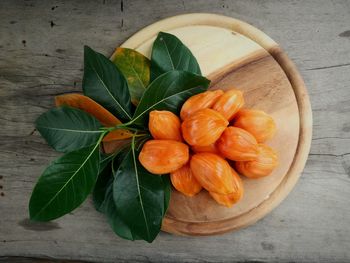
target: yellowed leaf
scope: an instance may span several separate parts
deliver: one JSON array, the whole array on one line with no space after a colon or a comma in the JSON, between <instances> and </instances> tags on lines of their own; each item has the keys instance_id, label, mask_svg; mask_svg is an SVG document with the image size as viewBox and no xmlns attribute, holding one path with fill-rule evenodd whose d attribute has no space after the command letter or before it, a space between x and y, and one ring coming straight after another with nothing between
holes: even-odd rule
<instances>
[{"instance_id":1,"label":"yellowed leaf","mask_svg":"<svg viewBox=\"0 0 350 263\"><path fill-rule=\"evenodd\" d=\"M107 127L114 127L122 122L112 114L106 109L102 106L93 100L88 97L81 94L75 93L71 93L67 94L60 95L55 97L55 103L57 107L60 106L65 105L82 110L90 114L100 121L103 126ZM106 142L124 139L132 137L133 133L127 130L123 129L118 129L120 130L115 130L111 132L104 137L103 141Z\"/></svg>"}]
</instances>

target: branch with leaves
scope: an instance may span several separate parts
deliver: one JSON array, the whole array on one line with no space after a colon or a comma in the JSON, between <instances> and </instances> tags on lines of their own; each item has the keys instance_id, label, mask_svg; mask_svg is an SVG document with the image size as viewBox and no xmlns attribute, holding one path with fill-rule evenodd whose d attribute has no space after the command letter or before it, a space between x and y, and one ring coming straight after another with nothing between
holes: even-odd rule
<instances>
[{"instance_id":1,"label":"branch with leaves","mask_svg":"<svg viewBox=\"0 0 350 263\"><path fill-rule=\"evenodd\" d=\"M36 121L35 126L42 136L52 148L65 154L50 164L44 171L34 188L29 204L30 218L37 221L49 221L60 217L72 211L81 205L91 192L96 210L105 214L112 229L120 237L131 240L141 239L152 242L158 234L170 200L171 186L167 175L159 176L149 172L138 162L138 155L142 146L150 137L147 124L149 112L153 110L168 110L178 115L181 106L189 97L207 90L210 81L202 76L197 60L186 46L177 38L171 34L160 32L153 45L151 60L132 49L118 48L111 60L86 46L84 50L84 63L83 94L66 94L56 97L56 107L41 115ZM101 144L112 141L123 142L110 154L106 154Z\"/></svg>"}]
</instances>

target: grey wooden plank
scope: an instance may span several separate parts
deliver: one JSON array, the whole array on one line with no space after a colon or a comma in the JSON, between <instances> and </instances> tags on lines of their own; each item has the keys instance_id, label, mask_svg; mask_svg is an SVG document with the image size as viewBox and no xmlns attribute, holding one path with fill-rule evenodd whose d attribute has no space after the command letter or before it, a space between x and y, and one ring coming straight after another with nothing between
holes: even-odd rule
<instances>
[{"instance_id":1,"label":"grey wooden plank","mask_svg":"<svg viewBox=\"0 0 350 263\"><path fill-rule=\"evenodd\" d=\"M348 201L350 197L350 73L350 1L279 1L275 0L263 1L256 0L240 1L140 1L123 1L123 9L120 1L18 1L2 0L0 4L0 203L0 256L16 256L111 262L135 261L170 262L265 261L313 261L321 262L350 260L350 234ZM237 232L214 237L179 237L163 233L151 244L124 241L114 235L101 215L94 211L90 200L77 210L63 218L50 223L39 225L29 224L27 205L32 187L45 166L59 154L52 151L34 130L32 123L38 115L53 106L53 98L56 94L81 90L83 44L87 44L107 55L111 53L116 46L142 27L165 17L187 12L213 12L236 17L257 26L277 41L286 51L299 67L309 90L314 114L314 137L310 156L302 177L294 190L282 204L269 215L255 225Z\"/></svg>"},{"instance_id":2,"label":"grey wooden plank","mask_svg":"<svg viewBox=\"0 0 350 263\"><path fill-rule=\"evenodd\" d=\"M28 257L0 257L0 262L13 263L82 263L82 261L65 260L49 259L30 258Z\"/></svg>"}]
</instances>

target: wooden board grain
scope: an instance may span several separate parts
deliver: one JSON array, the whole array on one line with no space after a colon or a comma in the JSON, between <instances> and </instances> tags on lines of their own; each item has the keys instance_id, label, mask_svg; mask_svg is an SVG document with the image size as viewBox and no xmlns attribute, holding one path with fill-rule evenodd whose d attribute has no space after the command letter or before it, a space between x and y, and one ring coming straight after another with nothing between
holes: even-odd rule
<instances>
[{"instance_id":1,"label":"wooden board grain","mask_svg":"<svg viewBox=\"0 0 350 263\"><path fill-rule=\"evenodd\" d=\"M37 258L73 260L81 260L91 262L272 262L350 262L350 209L347 209L350 197L350 157L349 153L350 137L350 77L349 72L350 64L350 2L346 0L333 1L323 0L296 1L262 0L185 0L123 1L123 12L120 0L97 1L93 0L75 1L1 0L0 5L0 113L0 195L0 225L0 262L17 262L11 256L30 257L29 262L37 262ZM141 242L129 242L119 238L113 233L105 219L94 209L91 199L73 213L40 227L31 225L28 221L28 201L35 182L47 165L59 155L52 150L34 129L33 123L38 116L53 106L54 96L67 92L81 92L84 43L109 56L117 46L143 27L164 18L188 12L213 12L241 19L261 29L279 43L296 64L304 79L309 92L314 114L312 147L305 169L296 186L283 203L256 224L244 229L222 235L195 237L184 237L161 232L152 245Z\"/></svg>"},{"instance_id":2,"label":"wooden board grain","mask_svg":"<svg viewBox=\"0 0 350 263\"><path fill-rule=\"evenodd\" d=\"M280 157L280 165L270 176L257 180L243 179L245 194L242 200L231 208L220 206L212 199L206 191L202 191L194 197L189 198L174 190L172 196L167 214L163 222L162 230L182 235L210 235L222 233L249 225L257 221L269 212L282 201L296 183L305 164L310 147L311 141L312 120L311 109L305 86L298 72L293 64L274 41L262 32L244 22L228 17L211 14L187 14L166 19L146 27L128 39L122 46L136 49L150 58L152 44L158 31L166 31L179 37L191 50L196 57L201 67L202 73L212 80L211 88L227 89L231 87L236 87L244 92L246 107L263 110L272 115L278 127L278 134L268 143L277 150ZM301 98L299 93L304 94Z\"/></svg>"}]
</instances>

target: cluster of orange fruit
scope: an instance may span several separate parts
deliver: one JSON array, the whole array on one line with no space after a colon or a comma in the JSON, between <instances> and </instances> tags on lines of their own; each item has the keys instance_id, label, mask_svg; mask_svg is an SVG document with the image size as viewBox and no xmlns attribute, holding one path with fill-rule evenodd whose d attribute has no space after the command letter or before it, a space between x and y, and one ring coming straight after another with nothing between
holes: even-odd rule
<instances>
[{"instance_id":1,"label":"cluster of orange fruit","mask_svg":"<svg viewBox=\"0 0 350 263\"><path fill-rule=\"evenodd\" d=\"M274 150L263 143L274 136L276 128L273 118L262 111L248 109L242 109L244 102L243 93L236 89L231 89L225 92L221 90L209 91L192 96L183 104L180 114L180 118L170 111L152 111L149 115L149 130L154 139L146 142L139 155L139 160L146 170L154 174L170 174L172 185L180 192L188 196L193 196L200 192L202 188L206 189L213 198L220 204L230 207L241 199L244 191L242 181L235 169L242 175L251 178L259 178L269 175L278 164L278 157Z\"/></svg>"}]
</instances>

